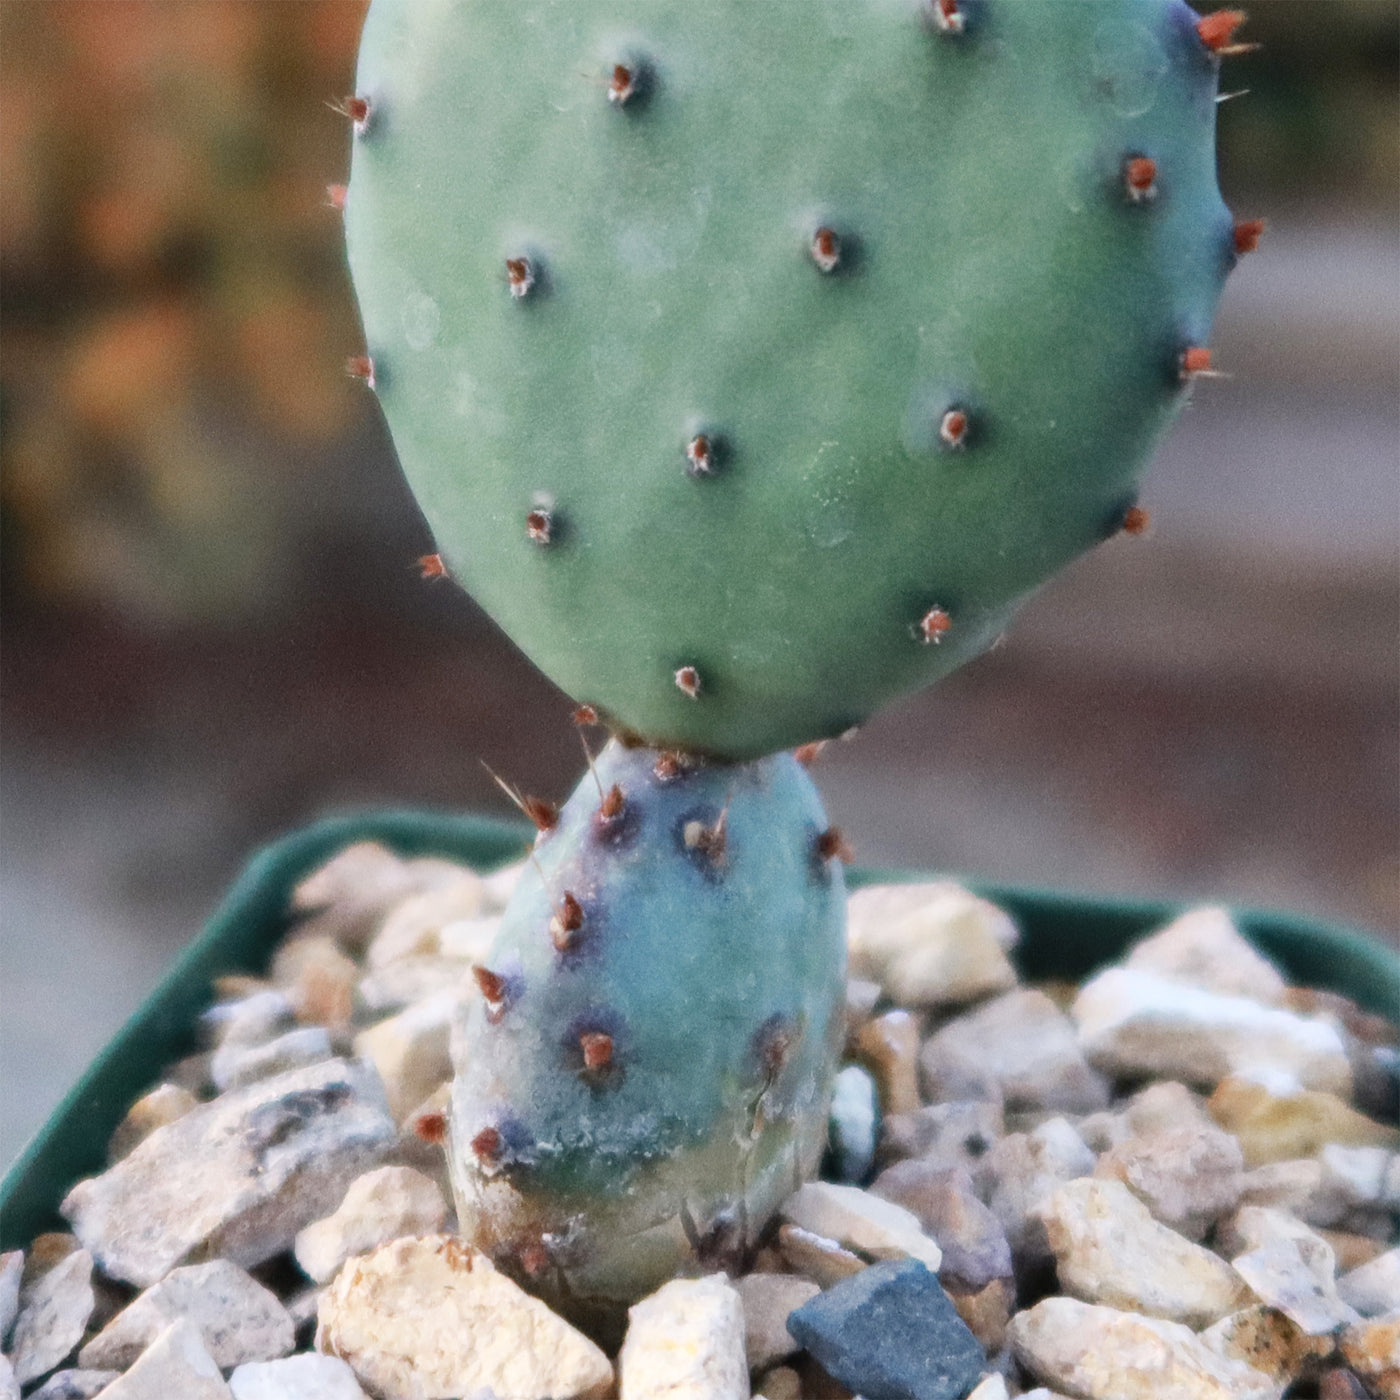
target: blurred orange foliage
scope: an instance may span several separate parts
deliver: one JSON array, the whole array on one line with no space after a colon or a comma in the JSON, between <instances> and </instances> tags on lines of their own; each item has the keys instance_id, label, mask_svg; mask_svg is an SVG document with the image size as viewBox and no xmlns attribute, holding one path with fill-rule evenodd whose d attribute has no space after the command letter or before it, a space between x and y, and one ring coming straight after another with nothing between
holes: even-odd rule
<instances>
[{"instance_id":1,"label":"blurred orange foliage","mask_svg":"<svg viewBox=\"0 0 1400 1400\"><path fill-rule=\"evenodd\" d=\"M256 599L275 573L286 499L308 490L297 478L362 412L341 368L359 337L344 267L339 218L326 204L326 183L343 177L348 157L347 125L326 104L350 89L364 0L7 0L0 8L0 401L3 405L4 517L12 576L44 597L96 597L145 615L183 617L228 611Z\"/></svg>"}]
</instances>

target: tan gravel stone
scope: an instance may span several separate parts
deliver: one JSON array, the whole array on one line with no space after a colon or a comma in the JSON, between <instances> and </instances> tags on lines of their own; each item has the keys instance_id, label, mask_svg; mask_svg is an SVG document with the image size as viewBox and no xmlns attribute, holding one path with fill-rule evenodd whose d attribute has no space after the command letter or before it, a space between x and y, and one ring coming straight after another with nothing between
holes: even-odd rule
<instances>
[{"instance_id":1,"label":"tan gravel stone","mask_svg":"<svg viewBox=\"0 0 1400 1400\"><path fill-rule=\"evenodd\" d=\"M1271 1377L1282 1386L1288 1385L1307 1368L1314 1367L1332 1354L1335 1343L1330 1335L1321 1337L1310 1336L1279 1311L1261 1304L1256 1304L1227 1315L1200 1334L1201 1340L1224 1357L1243 1362Z\"/></svg>"},{"instance_id":2,"label":"tan gravel stone","mask_svg":"<svg viewBox=\"0 0 1400 1400\"><path fill-rule=\"evenodd\" d=\"M1209 1124L1194 1124L1126 1139L1101 1156L1094 1171L1097 1177L1121 1181L1142 1201L1157 1220L1193 1240L1199 1240L1216 1217L1237 1207L1244 1179L1243 1157L1236 1138Z\"/></svg>"},{"instance_id":3,"label":"tan gravel stone","mask_svg":"<svg viewBox=\"0 0 1400 1400\"><path fill-rule=\"evenodd\" d=\"M1332 1336L1312 1337L1280 1312L1260 1302L1220 1319L1201 1333L1201 1340L1224 1357L1242 1361L1286 1387L1305 1372L1313 1371L1337 1349Z\"/></svg>"},{"instance_id":4,"label":"tan gravel stone","mask_svg":"<svg viewBox=\"0 0 1400 1400\"><path fill-rule=\"evenodd\" d=\"M895 1010L869 1020L858 1031L854 1040L854 1054L872 1073L879 1091L881 1110L887 1114L915 1113L922 1105L918 1084L919 1027L913 1016L905 1010Z\"/></svg>"},{"instance_id":5,"label":"tan gravel stone","mask_svg":"<svg viewBox=\"0 0 1400 1400\"><path fill-rule=\"evenodd\" d=\"M335 1213L306 1227L295 1237L294 1254L303 1271L318 1284L328 1282L350 1256L366 1253L402 1236L438 1233L446 1218L447 1206L436 1182L409 1167L389 1164L355 1179Z\"/></svg>"},{"instance_id":6,"label":"tan gravel stone","mask_svg":"<svg viewBox=\"0 0 1400 1400\"><path fill-rule=\"evenodd\" d=\"M1246 1172L1242 1180L1239 1204L1278 1208L1298 1215L1305 1208L1308 1201L1317 1194L1323 1179L1322 1165L1314 1158L1267 1163Z\"/></svg>"},{"instance_id":7,"label":"tan gravel stone","mask_svg":"<svg viewBox=\"0 0 1400 1400\"><path fill-rule=\"evenodd\" d=\"M906 1209L855 1187L810 1181L786 1200L780 1210L784 1220L816 1235L830 1239L851 1250L877 1260L916 1258L936 1273L943 1257L937 1244L923 1232L916 1217Z\"/></svg>"},{"instance_id":8,"label":"tan gravel stone","mask_svg":"<svg viewBox=\"0 0 1400 1400\"><path fill-rule=\"evenodd\" d=\"M477 918L483 907L482 879L471 871L459 868L452 878L400 901L390 910L367 949L366 964L372 971L404 957L443 955L441 936L445 925Z\"/></svg>"},{"instance_id":9,"label":"tan gravel stone","mask_svg":"<svg viewBox=\"0 0 1400 1400\"><path fill-rule=\"evenodd\" d=\"M295 937L283 944L274 956L271 968L272 981L287 996L299 1021L303 1024L336 1027L348 1024L354 1012L355 990L360 973L357 965L328 935Z\"/></svg>"},{"instance_id":10,"label":"tan gravel stone","mask_svg":"<svg viewBox=\"0 0 1400 1400\"><path fill-rule=\"evenodd\" d=\"M959 1316L989 1356L997 1353L1004 1346L1008 1322L1015 1308L1016 1294L1014 1280L998 1277L977 1291L969 1292L960 1291L956 1286L949 1286L946 1290Z\"/></svg>"},{"instance_id":11,"label":"tan gravel stone","mask_svg":"<svg viewBox=\"0 0 1400 1400\"><path fill-rule=\"evenodd\" d=\"M1143 1205L1120 1182L1083 1179L1062 1186L1037 1211L1044 1223L1062 1288L1080 1299L1203 1327L1250 1301L1248 1293L1234 1270L1216 1255L1155 1221Z\"/></svg>"},{"instance_id":12,"label":"tan gravel stone","mask_svg":"<svg viewBox=\"0 0 1400 1400\"><path fill-rule=\"evenodd\" d=\"M790 1224L782 1224L777 1233L778 1253L782 1266L814 1282L821 1290L868 1267L866 1261L834 1240Z\"/></svg>"},{"instance_id":13,"label":"tan gravel stone","mask_svg":"<svg viewBox=\"0 0 1400 1400\"><path fill-rule=\"evenodd\" d=\"M364 841L348 845L303 878L292 891L291 906L298 914L317 911L333 905L356 903L368 895L388 891L388 897L397 897L408 885L404 872L404 860L379 842Z\"/></svg>"},{"instance_id":14,"label":"tan gravel stone","mask_svg":"<svg viewBox=\"0 0 1400 1400\"><path fill-rule=\"evenodd\" d=\"M1394 1310L1377 1318L1364 1320L1348 1328L1340 1337L1340 1350L1353 1371L1365 1381L1374 1394L1388 1400L1400 1397L1400 1305Z\"/></svg>"},{"instance_id":15,"label":"tan gravel stone","mask_svg":"<svg viewBox=\"0 0 1400 1400\"><path fill-rule=\"evenodd\" d=\"M1246 1077L1228 1076L1220 1082L1209 1102L1209 1111L1218 1124L1238 1138L1248 1167L1258 1167L1270 1163L1314 1157L1327 1144L1400 1148L1400 1129L1375 1122L1332 1093L1297 1089L1279 1092Z\"/></svg>"},{"instance_id":16,"label":"tan gravel stone","mask_svg":"<svg viewBox=\"0 0 1400 1400\"><path fill-rule=\"evenodd\" d=\"M1208 1087L1233 1074L1246 1075L1255 1070L1275 1077L1292 1076L1301 1087L1346 1095L1351 1091L1351 1070L1342 1038L1330 1020L1301 1016L1242 997L1227 996L1190 987L1152 973L1113 966L1085 983L1072 1007L1081 1046L1093 1065L1120 1078L1153 1075Z\"/></svg>"},{"instance_id":17,"label":"tan gravel stone","mask_svg":"<svg viewBox=\"0 0 1400 1400\"><path fill-rule=\"evenodd\" d=\"M456 989L441 991L360 1033L353 1042L354 1055L371 1060L381 1077L390 1108L396 1121L401 1121L451 1076L452 1069L449 1051L451 1021L459 1000Z\"/></svg>"},{"instance_id":18,"label":"tan gravel stone","mask_svg":"<svg viewBox=\"0 0 1400 1400\"><path fill-rule=\"evenodd\" d=\"M821 1292L818 1286L804 1277L778 1273L754 1273L735 1281L734 1286L742 1301L745 1326L745 1348L749 1369L754 1372L765 1370L799 1350L799 1345L787 1331L786 1320L790 1313Z\"/></svg>"},{"instance_id":19,"label":"tan gravel stone","mask_svg":"<svg viewBox=\"0 0 1400 1400\"><path fill-rule=\"evenodd\" d=\"M1278 1400L1282 1389L1269 1377L1244 1364L1222 1357L1184 1325L1061 1297L1051 1297L1013 1317L1008 1331L1017 1360L1040 1380L1082 1400Z\"/></svg>"},{"instance_id":20,"label":"tan gravel stone","mask_svg":"<svg viewBox=\"0 0 1400 1400\"><path fill-rule=\"evenodd\" d=\"M460 995L472 989L470 966L459 959L435 956L402 958L362 977L357 984L356 995L364 1011L376 1017L391 1015L450 990Z\"/></svg>"},{"instance_id":21,"label":"tan gravel stone","mask_svg":"<svg viewBox=\"0 0 1400 1400\"><path fill-rule=\"evenodd\" d=\"M907 1006L959 1005L1016 986L1016 973L1005 953L1018 939L1014 924L1005 913L950 881L920 884L868 886L850 895L848 939L852 976L878 981L892 1001Z\"/></svg>"},{"instance_id":22,"label":"tan gravel stone","mask_svg":"<svg viewBox=\"0 0 1400 1400\"><path fill-rule=\"evenodd\" d=\"M1383 1242L1372 1237L1323 1227L1314 1227L1317 1234L1330 1245L1334 1253L1338 1278L1371 1262L1386 1252ZM1400 1299L1400 1291L1395 1295Z\"/></svg>"},{"instance_id":23,"label":"tan gravel stone","mask_svg":"<svg viewBox=\"0 0 1400 1400\"><path fill-rule=\"evenodd\" d=\"M42 1233L34 1238L24 1256L21 1278L21 1290L29 1288L42 1276L82 1246L76 1236L68 1232L55 1231Z\"/></svg>"},{"instance_id":24,"label":"tan gravel stone","mask_svg":"<svg viewBox=\"0 0 1400 1400\"><path fill-rule=\"evenodd\" d=\"M1108 1105L1108 1085L1086 1062L1070 1021L1042 991L1022 989L1006 994L946 1024L926 1042L919 1057L924 1095L931 1101L1000 1097L1009 1109L1090 1113Z\"/></svg>"},{"instance_id":25,"label":"tan gravel stone","mask_svg":"<svg viewBox=\"0 0 1400 1400\"><path fill-rule=\"evenodd\" d=\"M349 1263L326 1290L320 1304L316 1349L348 1361L364 1388L388 1400L451 1400L489 1389L515 1400L604 1400L613 1382L612 1364L594 1344L496 1270L487 1257L444 1235L397 1240Z\"/></svg>"},{"instance_id":26,"label":"tan gravel stone","mask_svg":"<svg viewBox=\"0 0 1400 1400\"><path fill-rule=\"evenodd\" d=\"M1133 1095L1121 1111L1129 1136L1147 1137L1189 1126L1207 1128L1215 1126L1207 1108L1206 1098L1177 1081L1167 1080L1149 1084Z\"/></svg>"},{"instance_id":27,"label":"tan gravel stone","mask_svg":"<svg viewBox=\"0 0 1400 1400\"><path fill-rule=\"evenodd\" d=\"M164 1083L142 1096L132 1105L114 1131L108 1145L108 1161L113 1162L121 1160L156 1129L174 1121L197 1106L200 1100L187 1089L173 1084Z\"/></svg>"},{"instance_id":28,"label":"tan gravel stone","mask_svg":"<svg viewBox=\"0 0 1400 1400\"><path fill-rule=\"evenodd\" d=\"M1123 964L1130 969L1147 971L1224 995L1241 996L1266 1004L1279 1004L1287 993L1287 984L1281 973L1240 934L1227 910L1220 907L1205 907L1188 910L1160 930L1134 945Z\"/></svg>"},{"instance_id":29,"label":"tan gravel stone","mask_svg":"<svg viewBox=\"0 0 1400 1400\"><path fill-rule=\"evenodd\" d=\"M1193 1114L1204 1118L1206 1123L1213 1126L1212 1121L1195 1105L1205 1103L1203 1098L1175 1081L1159 1081L1151 1084L1132 1098L1116 1100L1116 1107L1073 1117L1074 1127L1096 1154L1105 1152L1127 1139L1182 1126L1186 1122L1194 1121ZM1151 1111L1146 1116L1148 1121L1141 1125L1134 1123L1131 1114L1132 1106L1151 1090L1162 1091L1167 1097L1164 1111Z\"/></svg>"},{"instance_id":30,"label":"tan gravel stone","mask_svg":"<svg viewBox=\"0 0 1400 1400\"><path fill-rule=\"evenodd\" d=\"M102 1400L200 1400L232 1400L232 1394L203 1343L198 1328L182 1318L171 1323L142 1354L129 1370L100 1394Z\"/></svg>"},{"instance_id":31,"label":"tan gravel stone","mask_svg":"<svg viewBox=\"0 0 1400 1400\"><path fill-rule=\"evenodd\" d=\"M722 1273L699 1279L676 1279L629 1309L627 1333L618 1359L621 1400L750 1400L749 1377L745 1358L744 1309L737 1292Z\"/></svg>"},{"instance_id":32,"label":"tan gravel stone","mask_svg":"<svg viewBox=\"0 0 1400 1400\"><path fill-rule=\"evenodd\" d=\"M762 1377L758 1388L754 1394L754 1400L803 1400L801 1378L798 1372L790 1367L778 1366L769 1371Z\"/></svg>"},{"instance_id":33,"label":"tan gravel stone","mask_svg":"<svg viewBox=\"0 0 1400 1400\"><path fill-rule=\"evenodd\" d=\"M457 879L463 870L459 864L430 856L405 860L378 843L367 842L350 845L300 883L292 895L293 910L306 916L297 928L299 936L329 936L350 952L360 952L394 905L415 894Z\"/></svg>"}]
</instances>

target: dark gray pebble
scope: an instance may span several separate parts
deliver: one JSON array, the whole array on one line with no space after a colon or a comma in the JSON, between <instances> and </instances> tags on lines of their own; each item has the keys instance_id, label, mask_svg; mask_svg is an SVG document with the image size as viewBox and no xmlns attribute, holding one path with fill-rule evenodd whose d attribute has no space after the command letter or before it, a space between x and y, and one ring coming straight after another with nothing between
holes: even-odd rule
<instances>
[{"instance_id":1,"label":"dark gray pebble","mask_svg":"<svg viewBox=\"0 0 1400 1400\"><path fill-rule=\"evenodd\" d=\"M834 1285L789 1316L788 1331L830 1375L866 1400L959 1400L970 1391L986 1368L986 1356L934 1275L923 1263L913 1260L878 1263Z\"/></svg>"}]
</instances>

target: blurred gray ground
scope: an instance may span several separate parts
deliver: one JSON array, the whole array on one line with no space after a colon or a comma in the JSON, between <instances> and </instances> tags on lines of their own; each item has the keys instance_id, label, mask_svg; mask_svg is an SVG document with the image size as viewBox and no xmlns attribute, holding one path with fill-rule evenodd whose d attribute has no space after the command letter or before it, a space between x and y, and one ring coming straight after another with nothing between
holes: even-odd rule
<instances>
[{"instance_id":1,"label":"blurred gray ground","mask_svg":"<svg viewBox=\"0 0 1400 1400\"><path fill-rule=\"evenodd\" d=\"M1113 541L1044 590L1000 649L940 686L879 716L852 742L832 746L816 771L832 812L864 862L945 869L1028 883L1285 906L1364 926L1395 942L1400 902L1400 243L1393 226L1282 218L1232 281L1214 345L1232 380L1204 384L1153 469L1144 499L1155 525L1149 538ZM0 1161L7 1161L194 932L253 845L328 810L387 803L501 809L479 759L537 792L562 798L581 765L565 702L451 591L408 593L410 612L393 605L421 529L380 456L345 465L347 486L392 509L378 540L366 542L364 603L328 602L286 625L213 637L131 636L114 620L11 619L6 630L0 853L6 942L0 1008Z\"/></svg>"}]
</instances>

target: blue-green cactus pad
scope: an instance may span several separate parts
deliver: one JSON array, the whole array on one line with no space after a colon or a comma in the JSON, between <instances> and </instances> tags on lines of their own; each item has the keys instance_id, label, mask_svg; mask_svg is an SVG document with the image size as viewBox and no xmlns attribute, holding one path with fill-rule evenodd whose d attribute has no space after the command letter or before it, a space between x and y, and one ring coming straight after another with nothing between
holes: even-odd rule
<instances>
[{"instance_id":1,"label":"blue-green cactus pad","mask_svg":"<svg viewBox=\"0 0 1400 1400\"><path fill-rule=\"evenodd\" d=\"M619 789L625 806L611 821L601 817L600 789L588 775L563 809L558 826L539 839L486 964L502 990L494 1003L483 994L467 1002L455 1037L451 1132L453 1173L463 1234L544 1291L566 1278L566 1297L631 1302L687 1266L716 1266L743 1253L778 1203L816 1169L824 1144L833 1077L844 1029L845 893L839 860L822 849L825 819L812 782L788 754L742 765L700 763L658 778L656 752L611 744L596 764L602 790ZM567 893L577 899L583 918L561 947L550 922L559 918ZM590 1071L582 1051L582 1037L600 1034L609 1039L607 1064Z\"/></svg>"},{"instance_id":2,"label":"blue-green cactus pad","mask_svg":"<svg viewBox=\"0 0 1400 1400\"><path fill-rule=\"evenodd\" d=\"M402 464L451 571L555 682L646 742L746 758L845 730L889 698L931 682L984 649L1037 584L1118 526L1148 456L1181 403L1180 353L1205 341L1234 248L1213 165L1218 65L1181 0L961 0L962 33L941 33L926 0L372 0L362 42L357 91L371 106L355 145L346 214L350 261L380 396ZM1156 166L1149 197L1133 198L1123 168L1137 156ZM824 274L811 253L820 228L838 236L840 263ZM629 102L609 100L617 64L638 79ZM506 265L527 258L534 284L517 299ZM958 446L939 436L949 411L967 415ZM686 457L697 435L709 443L708 475ZM938 609L947 628L926 641L919 624ZM696 695L675 684L682 667L695 667Z\"/></svg>"}]
</instances>

